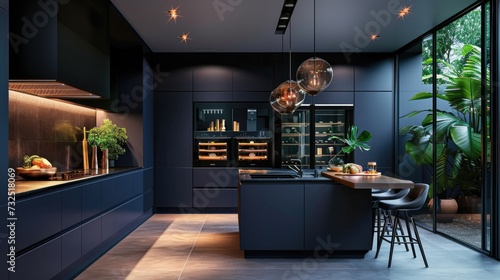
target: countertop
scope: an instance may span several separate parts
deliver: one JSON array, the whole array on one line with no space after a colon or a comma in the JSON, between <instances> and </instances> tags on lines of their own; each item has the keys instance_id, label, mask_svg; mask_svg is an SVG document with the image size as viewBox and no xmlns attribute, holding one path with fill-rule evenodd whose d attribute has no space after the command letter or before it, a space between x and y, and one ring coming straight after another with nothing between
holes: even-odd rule
<instances>
[{"instance_id":1,"label":"countertop","mask_svg":"<svg viewBox=\"0 0 500 280\"><path fill-rule=\"evenodd\" d=\"M336 182L355 189L395 189L414 188L414 182L408 180L404 180L388 176L382 175L372 176L358 175L340 174L336 172L327 171L323 171L321 175L328 178L332 179Z\"/></svg>"},{"instance_id":2,"label":"countertop","mask_svg":"<svg viewBox=\"0 0 500 280\"><path fill-rule=\"evenodd\" d=\"M105 170L99 169L91 172L91 174L80 178L67 180L26 180L16 176L15 187L15 192L16 196L22 196L56 188L60 187L64 187L66 185L70 185L75 183L111 175L134 170L139 169L141 167L118 167L114 168L109 168L109 170Z\"/></svg>"},{"instance_id":3,"label":"countertop","mask_svg":"<svg viewBox=\"0 0 500 280\"><path fill-rule=\"evenodd\" d=\"M336 172L327 171L324 169L316 169L316 176L314 169L304 169L302 177L298 176L294 171L285 169L273 169L261 170L257 169L253 170L249 169L239 169L239 180L248 182L250 181L283 182L312 181L321 181L330 180L354 189L394 189L413 188L414 182L383 175L369 176L361 175L339 174Z\"/></svg>"},{"instance_id":4,"label":"countertop","mask_svg":"<svg viewBox=\"0 0 500 280\"><path fill-rule=\"evenodd\" d=\"M259 181L280 182L287 181L291 182L302 181L326 181L331 179L321 176L321 171L325 169L317 169L316 172L317 176L315 176L315 169L303 169L303 176L300 176L292 170L284 169L239 169L239 177L240 181Z\"/></svg>"}]
</instances>

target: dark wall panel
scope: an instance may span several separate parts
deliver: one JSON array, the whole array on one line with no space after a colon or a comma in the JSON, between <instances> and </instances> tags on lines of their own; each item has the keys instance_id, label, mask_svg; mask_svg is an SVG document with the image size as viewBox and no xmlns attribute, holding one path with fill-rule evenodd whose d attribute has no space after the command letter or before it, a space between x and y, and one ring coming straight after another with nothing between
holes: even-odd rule
<instances>
[{"instance_id":1,"label":"dark wall panel","mask_svg":"<svg viewBox=\"0 0 500 280\"><path fill-rule=\"evenodd\" d=\"M359 134L363 130L367 130L372 133L373 137L369 142L372 150L363 152L357 150L354 152L355 156L355 162L365 166L368 161L377 161L378 171L385 172L393 172L394 160L394 136L397 130L394 126L394 117L393 96L392 92L356 92L355 98L354 117L354 124L358 126Z\"/></svg>"},{"instance_id":2,"label":"dark wall panel","mask_svg":"<svg viewBox=\"0 0 500 280\"><path fill-rule=\"evenodd\" d=\"M364 54L355 57L354 61L355 65L355 91L392 91L393 87L393 56L386 54Z\"/></svg>"}]
</instances>

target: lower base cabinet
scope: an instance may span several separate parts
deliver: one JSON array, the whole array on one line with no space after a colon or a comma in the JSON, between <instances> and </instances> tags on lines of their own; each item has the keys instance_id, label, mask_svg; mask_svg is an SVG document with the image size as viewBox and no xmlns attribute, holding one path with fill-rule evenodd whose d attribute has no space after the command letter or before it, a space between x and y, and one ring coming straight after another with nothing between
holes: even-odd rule
<instances>
[{"instance_id":1,"label":"lower base cabinet","mask_svg":"<svg viewBox=\"0 0 500 280\"><path fill-rule=\"evenodd\" d=\"M23 222L18 230L25 233L16 237L22 247L16 251L16 272L8 272L8 279L70 279L103 252L107 250L142 222L152 215L152 203L144 198L142 183L143 175L141 171L112 175L94 181L71 185L71 187L50 191L41 195L34 195L24 198L19 198L17 210L18 220ZM51 226L41 231L45 223ZM150 209L145 209L145 204L151 205ZM114 195L114 192L121 192L120 194ZM113 194L113 198L106 197ZM114 190L105 189L109 187Z\"/></svg>"},{"instance_id":2,"label":"lower base cabinet","mask_svg":"<svg viewBox=\"0 0 500 280\"><path fill-rule=\"evenodd\" d=\"M245 250L304 250L304 183L272 183L263 185L242 186L240 194L240 211L239 215L240 237L240 249Z\"/></svg>"},{"instance_id":3,"label":"lower base cabinet","mask_svg":"<svg viewBox=\"0 0 500 280\"><path fill-rule=\"evenodd\" d=\"M269 182L243 181L239 189L239 213L240 249L245 250L245 255L265 253L267 255L273 252L292 251L313 252L324 257L328 256L362 257L372 247L371 200L371 190L357 190L325 180L298 182Z\"/></svg>"},{"instance_id":4,"label":"lower base cabinet","mask_svg":"<svg viewBox=\"0 0 500 280\"><path fill-rule=\"evenodd\" d=\"M15 272L9 272L9 279L13 280L40 279L51 279L61 271L61 252L62 246L61 241L61 237L58 237L24 254L16 259Z\"/></svg>"}]
</instances>

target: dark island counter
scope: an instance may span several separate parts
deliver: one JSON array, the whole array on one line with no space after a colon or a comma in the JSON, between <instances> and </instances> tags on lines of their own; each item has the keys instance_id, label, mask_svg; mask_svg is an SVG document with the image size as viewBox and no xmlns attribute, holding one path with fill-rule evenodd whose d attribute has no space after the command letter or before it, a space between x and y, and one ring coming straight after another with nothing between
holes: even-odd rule
<instances>
[{"instance_id":1,"label":"dark island counter","mask_svg":"<svg viewBox=\"0 0 500 280\"><path fill-rule=\"evenodd\" d=\"M372 246L371 197L371 189L354 189L338 183L316 172L316 177L313 170L307 170L302 177L296 177L293 172L282 170L252 171L241 170L239 178L238 201L238 208L240 236L240 249L245 251L245 257L296 255L322 258L327 257L355 257L362 258Z\"/></svg>"}]
</instances>

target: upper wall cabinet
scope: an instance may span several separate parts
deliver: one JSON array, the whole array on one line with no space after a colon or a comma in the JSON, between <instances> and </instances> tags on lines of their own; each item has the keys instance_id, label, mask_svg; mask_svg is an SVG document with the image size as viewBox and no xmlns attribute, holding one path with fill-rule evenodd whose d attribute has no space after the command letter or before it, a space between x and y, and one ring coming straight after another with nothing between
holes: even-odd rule
<instances>
[{"instance_id":1,"label":"upper wall cabinet","mask_svg":"<svg viewBox=\"0 0 500 280\"><path fill-rule=\"evenodd\" d=\"M233 86L234 92L263 91L270 93L274 88L273 85L273 70L274 54L263 54L259 55L251 54L239 54L234 56L233 81Z\"/></svg>"},{"instance_id":2,"label":"upper wall cabinet","mask_svg":"<svg viewBox=\"0 0 500 280\"><path fill-rule=\"evenodd\" d=\"M193 91L232 91L232 68L226 67L219 65L202 65L193 70Z\"/></svg>"},{"instance_id":3,"label":"upper wall cabinet","mask_svg":"<svg viewBox=\"0 0 500 280\"><path fill-rule=\"evenodd\" d=\"M355 91L392 91L393 87L393 58L391 55L383 54L362 54L357 56L353 57L355 68Z\"/></svg>"},{"instance_id":4,"label":"upper wall cabinet","mask_svg":"<svg viewBox=\"0 0 500 280\"><path fill-rule=\"evenodd\" d=\"M108 98L110 90L109 25L109 1L95 0L49 1L26 0L24 1L10 1L10 80L45 81L45 91L27 92L47 96L57 94L58 97L83 97L90 94ZM15 89L20 91L27 90L28 86L20 85ZM47 81L53 82L49 85L52 90L48 91ZM54 85L64 88L54 89Z\"/></svg>"}]
</instances>

